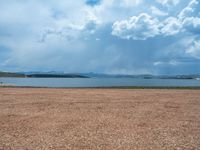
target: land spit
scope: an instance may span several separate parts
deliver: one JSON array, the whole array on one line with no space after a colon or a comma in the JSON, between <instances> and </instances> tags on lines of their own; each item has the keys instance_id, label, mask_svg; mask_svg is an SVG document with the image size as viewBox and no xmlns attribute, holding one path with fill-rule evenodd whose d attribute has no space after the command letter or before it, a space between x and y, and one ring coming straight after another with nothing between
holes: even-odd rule
<instances>
[{"instance_id":1,"label":"land spit","mask_svg":"<svg viewBox=\"0 0 200 150\"><path fill-rule=\"evenodd\" d=\"M168 150L173 149L181 149L192 150L200 149L200 90L194 90L146 89L65 89L31 88L0 88L0 149L6 150L13 149L56 149L61 150L69 149L78 150L89 149L93 150L95 149L110 150L114 149L135 150L164 149Z\"/></svg>"}]
</instances>

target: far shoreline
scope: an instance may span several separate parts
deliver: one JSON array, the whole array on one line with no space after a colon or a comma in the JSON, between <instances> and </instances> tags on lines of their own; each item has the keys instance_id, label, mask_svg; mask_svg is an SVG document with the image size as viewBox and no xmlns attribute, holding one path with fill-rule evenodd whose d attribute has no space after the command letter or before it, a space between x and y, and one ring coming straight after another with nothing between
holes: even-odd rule
<instances>
[{"instance_id":1,"label":"far shoreline","mask_svg":"<svg viewBox=\"0 0 200 150\"><path fill-rule=\"evenodd\" d=\"M0 85L0 88L20 88L24 89L25 88L30 89L34 88L32 89L38 89L36 88L41 89L134 89L132 90L137 89L150 89L150 90L152 89L157 90L161 89L178 90L200 90L200 85L199 87L187 86L179 86L175 87L171 86L148 86L150 87L146 86L118 86L114 87L116 86L104 87L47 87L43 86L45 87L33 86L23 86L7 85Z\"/></svg>"}]
</instances>

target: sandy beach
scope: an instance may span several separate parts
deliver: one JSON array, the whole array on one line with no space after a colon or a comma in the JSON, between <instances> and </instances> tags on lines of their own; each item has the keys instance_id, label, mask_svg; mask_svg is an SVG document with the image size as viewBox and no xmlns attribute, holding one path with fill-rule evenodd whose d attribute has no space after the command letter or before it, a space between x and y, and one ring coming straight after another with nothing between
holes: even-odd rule
<instances>
[{"instance_id":1,"label":"sandy beach","mask_svg":"<svg viewBox=\"0 0 200 150\"><path fill-rule=\"evenodd\" d=\"M92 150L96 149L107 150L117 149L122 150L147 150L151 149L156 150L172 150L177 149L195 150L200 149L200 90L150 89L65 89L31 88L0 88L0 149L6 150L15 149L55 149L62 150L71 149L76 150L83 149Z\"/></svg>"}]
</instances>

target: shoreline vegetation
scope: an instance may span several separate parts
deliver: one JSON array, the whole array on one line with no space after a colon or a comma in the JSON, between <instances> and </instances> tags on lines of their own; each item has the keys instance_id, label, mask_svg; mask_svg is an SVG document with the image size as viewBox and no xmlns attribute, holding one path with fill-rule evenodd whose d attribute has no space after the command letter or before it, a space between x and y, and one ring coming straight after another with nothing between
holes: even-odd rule
<instances>
[{"instance_id":1,"label":"shoreline vegetation","mask_svg":"<svg viewBox=\"0 0 200 150\"><path fill-rule=\"evenodd\" d=\"M0 87L13 87L17 88L17 86L13 84L9 84L1 82L0 83Z\"/></svg>"}]
</instances>

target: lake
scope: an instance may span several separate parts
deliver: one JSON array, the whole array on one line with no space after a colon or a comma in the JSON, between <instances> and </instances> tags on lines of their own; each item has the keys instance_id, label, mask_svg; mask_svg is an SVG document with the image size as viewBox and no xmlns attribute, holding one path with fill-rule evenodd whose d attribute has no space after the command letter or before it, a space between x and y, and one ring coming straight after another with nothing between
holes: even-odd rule
<instances>
[{"instance_id":1,"label":"lake","mask_svg":"<svg viewBox=\"0 0 200 150\"><path fill-rule=\"evenodd\" d=\"M17 86L21 86L42 87L119 87L134 86L155 87L159 86L160 87L169 87L167 86L174 87L188 87L186 86L200 87L200 80L182 79L146 79L126 78L0 78L0 82L2 82L5 84L12 84Z\"/></svg>"}]
</instances>

